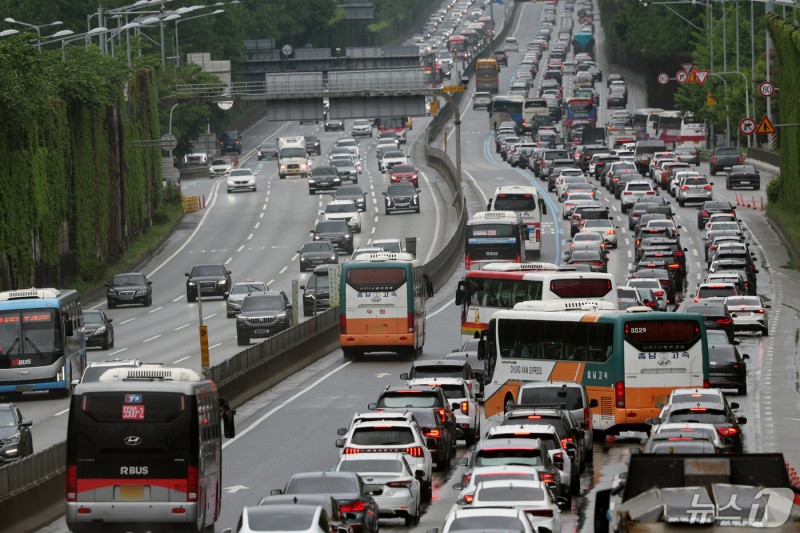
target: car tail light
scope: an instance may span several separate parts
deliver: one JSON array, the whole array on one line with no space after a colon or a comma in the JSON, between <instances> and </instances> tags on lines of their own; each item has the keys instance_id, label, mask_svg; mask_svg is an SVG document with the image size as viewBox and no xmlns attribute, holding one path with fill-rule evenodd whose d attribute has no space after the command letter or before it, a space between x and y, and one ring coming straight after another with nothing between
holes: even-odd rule
<instances>
[{"instance_id":1,"label":"car tail light","mask_svg":"<svg viewBox=\"0 0 800 533\"><path fill-rule=\"evenodd\" d=\"M66 470L66 500L69 502L73 502L77 501L77 466L73 465L69 465Z\"/></svg>"},{"instance_id":2,"label":"car tail light","mask_svg":"<svg viewBox=\"0 0 800 533\"><path fill-rule=\"evenodd\" d=\"M709 190L713 189L712 188L712 186L713 185L709 184L705 186L704 189Z\"/></svg>"},{"instance_id":3,"label":"car tail light","mask_svg":"<svg viewBox=\"0 0 800 533\"><path fill-rule=\"evenodd\" d=\"M474 494L468 494L464 496L464 500L467 504L471 504L473 502L474 498Z\"/></svg>"},{"instance_id":4,"label":"car tail light","mask_svg":"<svg viewBox=\"0 0 800 533\"><path fill-rule=\"evenodd\" d=\"M360 449L355 448L345 447L343 453L346 455L352 455L360 453Z\"/></svg>"},{"instance_id":5,"label":"car tail light","mask_svg":"<svg viewBox=\"0 0 800 533\"><path fill-rule=\"evenodd\" d=\"M709 217L709 213L706 211L702 211L701 213L701 217Z\"/></svg>"},{"instance_id":6,"label":"car tail light","mask_svg":"<svg viewBox=\"0 0 800 533\"><path fill-rule=\"evenodd\" d=\"M587 428L591 428L591 416L590 411L588 407L583 408L584 416L584 423L586 424Z\"/></svg>"},{"instance_id":7,"label":"car tail light","mask_svg":"<svg viewBox=\"0 0 800 533\"><path fill-rule=\"evenodd\" d=\"M711 162L714 163L716 163L717 159L715 155L714 157L711 158Z\"/></svg>"},{"instance_id":8,"label":"car tail light","mask_svg":"<svg viewBox=\"0 0 800 533\"><path fill-rule=\"evenodd\" d=\"M538 517L542 517L553 518L553 509L531 509L525 511L526 514L531 516Z\"/></svg>"},{"instance_id":9,"label":"car tail light","mask_svg":"<svg viewBox=\"0 0 800 533\"><path fill-rule=\"evenodd\" d=\"M654 309L656 308L656 302L652 301L648 301L646 304L647 307Z\"/></svg>"},{"instance_id":10,"label":"car tail light","mask_svg":"<svg viewBox=\"0 0 800 533\"><path fill-rule=\"evenodd\" d=\"M387 488L388 487L395 488L409 488L411 487L413 482L410 480L404 480L402 481L391 481L386 483Z\"/></svg>"},{"instance_id":11,"label":"car tail light","mask_svg":"<svg viewBox=\"0 0 800 533\"><path fill-rule=\"evenodd\" d=\"M710 388L710 381L706 379L704 379L703 384L703 388Z\"/></svg>"},{"instance_id":12,"label":"car tail light","mask_svg":"<svg viewBox=\"0 0 800 533\"><path fill-rule=\"evenodd\" d=\"M424 456L423 449L421 446L414 446L406 449L406 453L407 453L412 457L416 457L420 458Z\"/></svg>"},{"instance_id":13,"label":"car tail light","mask_svg":"<svg viewBox=\"0 0 800 533\"><path fill-rule=\"evenodd\" d=\"M563 470L564 464L564 458L563 453L559 452L553 455L553 462L556 467L561 470Z\"/></svg>"},{"instance_id":14,"label":"car tail light","mask_svg":"<svg viewBox=\"0 0 800 533\"><path fill-rule=\"evenodd\" d=\"M741 154L738 158L738 162L740 163L744 162L743 161Z\"/></svg>"},{"instance_id":15,"label":"car tail light","mask_svg":"<svg viewBox=\"0 0 800 533\"><path fill-rule=\"evenodd\" d=\"M736 435L740 432L737 428L733 427L719 427L721 428L717 428L718 433L723 437L731 437Z\"/></svg>"},{"instance_id":16,"label":"car tail light","mask_svg":"<svg viewBox=\"0 0 800 533\"><path fill-rule=\"evenodd\" d=\"M340 334L346 334L347 332L346 324L347 320L346 318L346 314L341 314L340 317Z\"/></svg>"},{"instance_id":17,"label":"car tail light","mask_svg":"<svg viewBox=\"0 0 800 533\"><path fill-rule=\"evenodd\" d=\"M466 255L465 253L465 266L466 270L469 270L470 268L470 256L468 252Z\"/></svg>"},{"instance_id":18,"label":"car tail light","mask_svg":"<svg viewBox=\"0 0 800 533\"><path fill-rule=\"evenodd\" d=\"M614 234L616 233L614 229L608 229L610 230L606 230L606 234Z\"/></svg>"},{"instance_id":19,"label":"car tail light","mask_svg":"<svg viewBox=\"0 0 800 533\"><path fill-rule=\"evenodd\" d=\"M540 477L542 482L546 483L553 482L555 478L554 479L554 474L550 473L542 473Z\"/></svg>"},{"instance_id":20,"label":"car tail light","mask_svg":"<svg viewBox=\"0 0 800 533\"><path fill-rule=\"evenodd\" d=\"M684 252L680 251L674 253L676 257L682 257L684 256Z\"/></svg>"},{"instance_id":21,"label":"car tail light","mask_svg":"<svg viewBox=\"0 0 800 533\"><path fill-rule=\"evenodd\" d=\"M461 409L464 415L469 415L469 402L467 401L462 401L461 404Z\"/></svg>"},{"instance_id":22,"label":"car tail light","mask_svg":"<svg viewBox=\"0 0 800 533\"><path fill-rule=\"evenodd\" d=\"M756 313L763 314L765 313L765 310L763 309L759 309L755 311Z\"/></svg>"},{"instance_id":23,"label":"car tail light","mask_svg":"<svg viewBox=\"0 0 800 533\"><path fill-rule=\"evenodd\" d=\"M414 333L415 329L415 317L414 313L408 313L407 316L407 320L408 332L410 333Z\"/></svg>"},{"instance_id":24,"label":"car tail light","mask_svg":"<svg viewBox=\"0 0 800 533\"><path fill-rule=\"evenodd\" d=\"M656 297L660 297L659 298L664 296L664 291L655 291L654 294Z\"/></svg>"},{"instance_id":25,"label":"car tail light","mask_svg":"<svg viewBox=\"0 0 800 533\"><path fill-rule=\"evenodd\" d=\"M447 421L446 413L444 409L435 409L435 412L439 417L442 423L446 423Z\"/></svg>"},{"instance_id":26,"label":"car tail light","mask_svg":"<svg viewBox=\"0 0 800 533\"><path fill-rule=\"evenodd\" d=\"M721 318L716 320L717 323L724 326L729 325L732 323L731 319L726 317L725 318Z\"/></svg>"},{"instance_id":27,"label":"car tail light","mask_svg":"<svg viewBox=\"0 0 800 533\"><path fill-rule=\"evenodd\" d=\"M682 188L680 189L684 190L688 190L689 187L686 185L684 185L680 187Z\"/></svg>"},{"instance_id":28,"label":"car tail light","mask_svg":"<svg viewBox=\"0 0 800 533\"><path fill-rule=\"evenodd\" d=\"M615 406L618 408L625 408L625 385L623 381L615 382Z\"/></svg>"},{"instance_id":29,"label":"car tail light","mask_svg":"<svg viewBox=\"0 0 800 533\"><path fill-rule=\"evenodd\" d=\"M625 195L630 195L633 193L629 191L626 191L622 193Z\"/></svg>"},{"instance_id":30,"label":"car tail light","mask_svg":"<svg viewBox=\"0 0 800 533\"><path fill-rule=\"evenodd\" d=\"M569 444L573 443L573 439L570 437L566 437L562 439L561 440L561 445L563 449L566 449L568 444Z\"/></svg>"},{"instance_id":31,"label":"car tail light","mask_svg":"<svg viewBox=\"0 0 800 533\"><path fill-rule=\"evenodd\" d=\"M673 263L668 265L668 268L673 269L678 269L680 268L680 264L676 263Z\"/></svg>"},{"instance_id":32,"label":"car tail light","mask_svg":"<svg viewBox=\"0 0 800 533\"><path fill-rule=\"evenodd\" d=\"M362 512L365 510L366 506L365 502L361 500L356 500L350 503L340 505L341 512Z\"/></svg>"},{"instance_id":33,"label":"car tail light","mask_svg":"<svg viewBox=\"0 0 800 533\"><path fill-rule=\"evenodd\" d=\"M195 466L188 466L187 483L187 502L195 502L198 500L199 486L199 481L198 468Z\"/></svg>"},{"instance_id":34,"label":"car tail light","mask_svg":"<svg viewBox=\"0 0 800 533\"><path fill-rule=\"evenodd\" d=\"M438 429L433 429L428 432L423 434L425 435L423 436L434 438L440 438L441 436L441 431Z\"/></svg>"},{"instance_id":35,"label":"car tail light","mask_svg":"<svg viewBox=\"0 0 800 533\"><path fill-rule=\"evenodd\" d=\"M591 264L597 266L602 266L606 263L602 261L591 261Z\"/></svg>"}]
</instances>

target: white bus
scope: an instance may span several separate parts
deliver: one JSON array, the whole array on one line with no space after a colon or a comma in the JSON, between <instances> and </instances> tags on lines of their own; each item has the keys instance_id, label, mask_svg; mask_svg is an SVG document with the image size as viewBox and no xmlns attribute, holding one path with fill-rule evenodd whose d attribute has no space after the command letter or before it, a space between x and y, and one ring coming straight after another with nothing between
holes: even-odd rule
<instances>
[{"instance_id":1,"label":"white bus","mask_svg":"<svg viewBox=\"0 0 800 533\"><path fill-rule=\"evenodd\" d=\"M528 238L525 248L529 251L540 253L541 249L541 229L542 217L548 215L545 201L541 198L536 187L530 186L502 186L496 188L487 207L488 211L513 211L522 217L523 223L528 227Z\"/></svg>"},{"instance_id":2,"label":"white bus","mask_svg":"<svg viewBox=\"0 0 800 533\"><path fill-rule=\"evenodd\" d=\"M500 261L516 263L520 263L526 261L526 243L528 236L528 229L519 215L513 211L488 211L476 213L467 223L465 234L465 246L464 253L466 270L479 269L484 265Z\"/></svg>"},{"instance_id":3,"label":"white bus","mask_svg":"<svg viewBox=\"0 0 800 533\"><path fill-rule=\"evenodd\" d=\"M644 108L634 110L633 125L635 130L636 140L642 140L655 139L658 125L659 116L663 109L657 108Z\"/></svg>"}]
</instances>

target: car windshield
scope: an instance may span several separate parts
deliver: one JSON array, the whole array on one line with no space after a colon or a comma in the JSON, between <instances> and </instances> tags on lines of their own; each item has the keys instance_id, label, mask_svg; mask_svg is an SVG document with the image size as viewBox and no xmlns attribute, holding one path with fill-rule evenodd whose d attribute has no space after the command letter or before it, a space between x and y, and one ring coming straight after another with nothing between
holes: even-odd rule
<instances>
[{"instance_id":1,"label":"car windshield","mask_svg":"<svg viewBox=\"0 0 800 533\"><path fill-rule=\"evenodd\" d=\"M439 384L448 399L459 399L466 398L468 395L464 390L463 386L459 384Z\"/></svg>"},{"instance_id":2,"label":"car windshield","mask_svg":"<svg viewBox=\"0 0 800 533\"><path fill-rule=\"evenodd\" d=\"M246 508L249 530L256 532L279 531L303 531L310 530L313 525L314 513L303 509L282 509L278 511L271 507L266 507Z\"/></svg>"},{"instance_id":3,"label":"car windshield","mask_svg":"<svg viewBox=\"0 0 800 533\"><path fill-rule=\"evenodd\" d=\"M337 197L342 196L361 196L364 194L360 187L338 187L336 194Z\"/></svg>"},{"instance_id":4,"label":"car windshield","mask_svg":"<svg viewBox=\"0 0 800 533\"><path fill-rule=\"evenodd\" d=\"M249 296L244 299L242 305L242 312L265 311L284 311L284 301L283 296L276 294L274 295L267 295Z\"/></svg>"},{"instance_id":5,"label":"car windshield","mask_svg":"<svg viewBox=\"0 0 800 533\"><path fill-rule=\"evenodd\" d=\"M356 119L358 120L354 120L353 125L356 126L371 126L370 121L366 119Z\"/></svg>"},{"instance_id":6,"label":"car windshield","mask_svg":"<svg viewBox=\"0 0 800 533\"><path fill-rule=\"evenodd\" d=\"M415 168L411 165L396 165L392 170L393 174L404 173L411 173L415 172Z\"/></svg>"},{"instance_id":7,"label":"car windshield","mask_svg":"<svg viewBox=\"0 0 800 533\"><path fill-rule=\"evenodd\" d=\"M217 159L212 161L212 166L225 165L230 165L230 161L229 161L225 159Z\"/></svg>"},{"instance_id":8,"label":"car windshield","mask_svg":"<svg viewBox=\"0 0 800 533\"><path fill-rule=\"evenodd\" d=\"M191 277L200 276L224 276L225 274L223 268L217 265L200 265L194 267L191 272Z\"/></svg>"},{"instance_id":9,"label":"car windshield","mask_svg":"<svg viewBox=\"0 0 800 533\"><path fill-rule=\"evenodd\" d=\"M720 409L706 408L681 408L671 411L668 415L667 422L672 423L691 422L698 423L725 424L728 420L726 413Z\"/></svg>"},{"instance_id":10,"label":"car windshield","mask_svg":"<svg viewBox=\"0 0 800 533\"><path fill-rule=\"evenodd\" d=\"M323 241L319 242L315 242L305 243L301 249L301 253L318 252L332 252L333 250L332 245L327 241Z\"/></svg>"},{"instance_id":11,"label":"car windshield","mask_svg":"<svg viewBox=\"0 0 800 533\"><path fill-rule=\"evenodd\" d=\"M717 453L713 444L707 440L702 440L683 437L674 437L673 440L655 442L650 449L650 453L657 454L682 454L686 453L697 454L713 454Z\"/></svg>"},{"instance_id":12,"label":"car windshield","mask_svg":"<svg viewBox=\"0 0 800 533\"><path fill-rule=\"evenodd\" d=\"M353 201L348 203L343 203L329 204L326 208L325 213L354 213L357 209Z\"/></svg>"},{"instance_id":13,"label":"car windshield","mask_svg":"<svg viewBox=\"0 0 800 533\"><path fill-rule=\"evenodd\" d=\"M362 472L367 473L399 473L403 471L403 467L401 461L397 460L380 459L376 460L364 459L350 460L342 461L337 469L340 471L358 473Z\"/></svg>"},{"instance_id":14,"label":"car windshield","mask_svg":"<svg viewBox=\"0 0 800 533\"><path fill-rule=\"evenodd\" d=\"M355 168L355 166L351 159L347 158L336 158L331 160L331 162L336 168L338 170L350 168Z\"/></svg>"},{"instance_id":15,"label":"car windshield","mask_svg":"<svg viewBox=\"0 0 800 533\"><path fill-rule=\"evenodd\" d=\"M415 443L415 437L410 427L402 426L389 426L380 427L374 426L355 428L350 443L355 445L372 446L406 445Z\"/></svg>"},{"instance_id":16,"label":"car windshield","mask_svg":"<svg viewBox=\"0 0 800 533\"><path fill-rule=\"evenodd\" d=\"M490 533L522 533L527 530L522 524L519 519L515 517L490 515L486 516L476 516L472 515L464 518L457 518L450 523L449 531L480 531Z\"/></svg>"},{"instance_id":17,"label":"car windshield","mask_svg":"<svg viewBox=\"0 0 800 533\"><path fill-rule=\"evenodd\" d=\"M285 494L325 494L348 493L360 493L359 487L354 478L324 475L319 476L295 478L291 479L285 490Z\"/></svg>"},{"instance_id":18,"label":"car windshield","mask_svg":"<svg viewBox=\"0 0 800 533\"><path fill-rule=\"evenodd\" d=\"M253 176L252 170L248 169L235 169L231 171L230 175L231 177L244 176Z\"/></svg>"},{"instance_id":19,"label":"car windshield","mask_svg":"<svg viewBox=\"0 0 800 533\"><path fill-rule=\"evenodd\" d=\"M523 388L521 393L520 404L527 405L547 406L551 405L558 406L563 403L567 409L572 410L583 409L582 390L578 387L546 387L539 387Z\"/></svg>"},{"instance_id":20,"label":"car windshield","mask_svg":"<svg viewBox=\"0 0 800 533\"><path fill-rule=\"evenodd\" d=\"M729 297L725 300L725 304L729 306L750 306L761 307L762 305L760 300L758 297L750 296L743 296L741 297Z\"/></svg>"},{"instance_id":21,"label":"car windshield","mask_svg":"<svg viewBox=\"0 0 800 533\"><path fill-rule=\"evenodd\" d=\"M268 289L265 283L243 283L234 285L230 293L232 295L243 294L247 294L257 292L266 292Z\"/></svg>"},{"instance_id":22,"label":"car windshield","mask_svg":"<svg viewBox=\"0 0 800 533\"><path fill-rule=\"evenodd\" d=\"M140 274L121 274L113 277L111 285L116 286L131 286L142 285L146 284L144 275Z\"/></svg>"},{"instance_id":23,"label":"car windshield","mask_svg":"<svg viewBox=\"0 0 800 533\"><path fill-rule=\"evenodd\" d=\"M413 371L413 379L424 378L434 378L438 377L459 378L464 377L464 370L463 366L458 365L445 366L447 365L436 365L432 366L416 366Z\"/></svg>"},{"instance_id":24,"label":"car windshield","mask_svg":"<svg viewBox=\"0 0 800 533\"><path fill-rule=\"evenodd\" d=\"M397 151L391 151L385 153L384 158L388 159L405 158L405 154L403 152Z\"/></svg>"},{"instance_id":25,"label":"car windshield","mask_svg":"<svg viewBox=\"0 0 800 533\"><path fill-rule=\"evenodd\" d=\"M605 229L613 227L612 221L606 220L587 220L583 226L583 229L595 229L600 228Z\"/></svg>"},{"instance_id":26,"label":"car windshield","mask_svg":"<svg viewBox=\"0 0 800 533\"><path fill-rule=\"evenodd\" d=\"M349 230L346 222L342 221L323 221L318 224L316 230L317 234L334 233L340 233L349 232Z\"/></svg>"},{"instance_id":27,"label":"car windshield","mask_svg":"<svg viewBox=\"0 0 800 533\"><path fill-rule=\"evenodd\" d=\"M96 311L84 311L84 322L88 325L92 325L97 326L104 323L104 321L101 313Z\"/></svg>"},{"instance_id":28,"label":"car windshield","mask_svg":"<svg viewBox=\"0 0 800 533\"><path fill-rule=\"evenodd\" d=\"M408 394L401 393L399 394L385 394L378 403L377 407L393 408L397 407L426 408L440 407L437 396L432 394L406 393Z\"/></svg>"},{"instance_id":29,"label":"car windshield","mask_svg":"<svg viewBox=\"0 0 800 533\"><path fill-rule=\"evenodd\" d=\"M398 184L390 186L387 190L387 194L392 195L411 195L415 194L416 190L414 186L410 184Z\"/></svg>"}]
</instances>

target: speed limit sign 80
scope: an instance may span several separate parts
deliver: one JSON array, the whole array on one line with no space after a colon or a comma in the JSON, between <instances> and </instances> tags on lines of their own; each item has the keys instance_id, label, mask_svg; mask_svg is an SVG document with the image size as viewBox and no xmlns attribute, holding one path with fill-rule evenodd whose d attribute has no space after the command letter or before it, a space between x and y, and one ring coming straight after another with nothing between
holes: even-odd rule
<instances>
[{"instance_id":1,"label":"speed limit sign 80","mask_svg":"<svg viewBox=\"0 0 800 533\"><path fill-rule=\"evenodd\" d=\"M769 97L773 95L775 91L774 84L768 81L763 81L759 86L759 91L761 95L765 97Z\"/></svg>"}]
</instances>

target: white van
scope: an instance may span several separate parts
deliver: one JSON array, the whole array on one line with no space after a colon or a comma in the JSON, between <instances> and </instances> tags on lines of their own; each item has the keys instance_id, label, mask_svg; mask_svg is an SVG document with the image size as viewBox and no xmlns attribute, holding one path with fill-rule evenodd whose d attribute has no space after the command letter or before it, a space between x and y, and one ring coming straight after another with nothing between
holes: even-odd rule
<instances>
[{"instance_id":1,"label":"white van","mask_svg":"<svg viewBox=\"0 0 800 533\"><path fill-rule=\"evenodd\" d=\"M293 175L307 177L309 173L309 169L310 165L303 135L293 137L281 137L277 139L278 157L278 170L279 178L283 180L286 176Z\"/></svg>"},{"instance_id":2,"label":"white van","mask_svg":"<svg viewBox=\"0 0 800 533\"><path fill-rule=\"evenodd\" d=\"M515 52L519 51L519 44L516 38L512 37L510 37L505 39L505 43L504 47L506 51L515 51Z\"/></svg>"}]
</instances>

